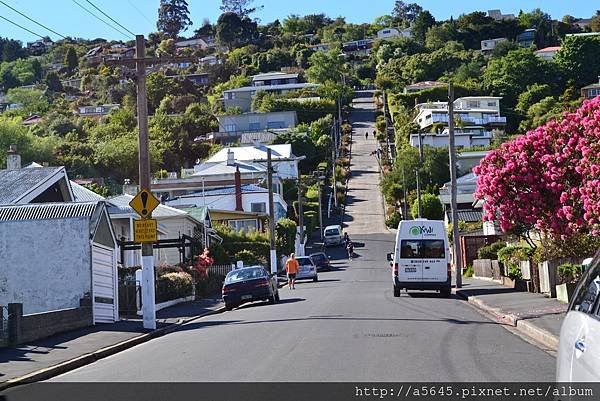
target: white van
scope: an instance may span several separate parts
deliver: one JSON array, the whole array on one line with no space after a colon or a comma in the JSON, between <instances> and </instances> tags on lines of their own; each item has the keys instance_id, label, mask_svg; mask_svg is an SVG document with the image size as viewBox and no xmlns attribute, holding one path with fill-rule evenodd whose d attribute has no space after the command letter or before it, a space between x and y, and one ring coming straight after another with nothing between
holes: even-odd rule
<instances>
[{"instance_id":1,"label":"white van","mask_svg":"<svg viewBox=\"0 0 600 401\"><path fill-rule=\"evenodd\" d=\"M387 255L392 268L394 296L399 298L401 289L410 290L439 290L442 295L446 297L450 296L451 290L451 272L449 242L443 221L420 219L400 221L396 237L394 252Z\"/></svg>"},{"instance_id":2,"label":"white van","mask_svg":"<svg viewBox=\"0 0 600 401\"><path fill-rule=\"evenodd\" d=\"M343 243L342 231L342 227L339 225L333 225L325 227L324 232L324 242L325 246L332 245L339 245Z\"/></svg>"}]
</instances>

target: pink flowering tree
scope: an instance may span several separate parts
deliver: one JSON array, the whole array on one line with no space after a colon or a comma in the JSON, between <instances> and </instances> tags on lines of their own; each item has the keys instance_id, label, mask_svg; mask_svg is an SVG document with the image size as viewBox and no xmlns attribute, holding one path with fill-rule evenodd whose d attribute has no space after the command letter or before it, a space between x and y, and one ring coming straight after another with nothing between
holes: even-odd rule
<instances>
[{"instance_id":1,"label":"pink flowering tree","mask_svg":"<svg viewBox=\"0 0 600 401\"><path fill-rule=\"evenodd\" d=\"M498 220L503 231L521 235L531 229L536 229L553 238L564 238L574 234L587 233L600 236L600 96L593 100L587 101L574 113L566 113L561 121L552 121L510 141L488 154L473 171L479 176L476 198L484 200L484 220Z\"/></svg>"}]
</instances>

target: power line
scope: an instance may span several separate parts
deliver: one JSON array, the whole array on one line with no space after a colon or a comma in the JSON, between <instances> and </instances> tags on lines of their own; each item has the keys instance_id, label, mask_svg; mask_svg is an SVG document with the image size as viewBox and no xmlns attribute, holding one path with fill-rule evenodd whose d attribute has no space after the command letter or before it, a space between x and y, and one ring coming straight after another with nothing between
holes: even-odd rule
<instances>
[{"instance_id":1,"label":"power line","mask_svg":"<svg viewBox=\"0 0 600 401\"><path fill-rule=\"evenodd\" d=\"M2 16L0 16L0 18L1 18L14 25L30 33L43 39L43 36L32 31L10 20L9 19Z\"/></svg>"},{"instance_id":2,"label":"power line","mask_svg":"<svg viewBox=\"0 0 600 401\"><path fill-rule=\"evenodd\" d=\"M93 6L93 7L99 11L108 18L126 31L128 32L135 37L135 34L131 31L122 25L107 14L91 2L92 1L86 0L86 2Z\"/></svg>"},{"instance_id":3,"label":"power line","mask_svg":"<svg viewBox=\"0 0 600 401\"><path fill-rule=\"evenodd\" d=\"M118 32L125 37L128 37L128 35L96 15L77 1L76 0L72 0L73 2L88 13L114 30Z\"/></svg>"},{"instance_id":4,"label":"power line","mask_svg":"<svg viewBox=\"0 0 600 401\"><path fill-rule=\"evenodd\" d=\"M36 21L19 11L3 1L0 0L0 3L17 13L24 17L25 18L51 32L59 36L65 40L65 36L55 31Z\"/></svg>"},{"instance_id":5,"label":"power line","mask_svg":"<svg viewBox=\"0 0 600 401\"><path fill-rule=\"evenodd\" d=\"M127 0L130 5L152 26L154 26L154 24L149 18L145 16L145 14L141 12L142 11L138 9L137 6L133 5L135 4L130 1L132 0Z\"/></svg>"}]
</instances>

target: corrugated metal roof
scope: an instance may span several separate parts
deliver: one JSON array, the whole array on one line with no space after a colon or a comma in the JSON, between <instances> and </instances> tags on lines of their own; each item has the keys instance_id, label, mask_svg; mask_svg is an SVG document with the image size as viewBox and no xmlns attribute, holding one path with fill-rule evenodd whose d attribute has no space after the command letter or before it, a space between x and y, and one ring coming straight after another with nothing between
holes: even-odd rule
<instances>
[{"instance_id":1,"label":"corrugated metal roof","mask_svg":"<svg viewBox=\"0 0 600 401\"><path fill-rule=\"evenodd\" d=\"M272 158L274 160L282 158L291 158L293 157L291 144L263 145L237 147L223 148L207 160L207 162L218 162L227 161L228 150L234 153L234 159L240 161L267 160L267 148L271 148Z\"/></svg>"},{"instance_id":2,"label":"corrugated metal roof","mask_svg":"<svg viewBox=\"0 0 600 401\"><path fill-rule=\"evenodd\" d=\"M482 221L483 217L482 211L478 210L458 210L457 212L459 221L472 222L478 222ZM450 223L452 222L452 214L447 210L447 216Z\"/></svg>"},{"instance_id":3,"label":"corrugated metal roof","mask_svg":"<svg viewBox=\"0 0 600 401\"><path fill-rule=\"evenodd\" d=\"M23 168L15 170L0 170L0 205L9 205L14 203L24 195L52 177L60 171L64 169L63 167L38 167L34 168Z\"/></svg>"},{"instance_id":4,"label":"corrugated metal roof","mask_svg":"<svg viewBox=\"0 0 600 401\"><path fill-rule=\"evenodd\" d=\"M58 219L84 217L91 218L99 202L78 202L76 203L54 203L32 204L20 205L0 206L0 221L38 220L49 219Z\"/></svg>"},{"instance_id":5,"label":"corrugated metal roof","mask_svg":"<svg viewBox=\"0 0 600 401\"><path fill-rule=\"evenodd\" d=\"M102 201L106 199L98 194L71 180L71 185L73 192L74 197L76 202L83 202Z\"/></svg>"},{"instance_id":6,"label":"corrugated metal roof","mask_svg":"<svg viewBox=\"0 0 600 401\"><path fill-rule=\"evenodd\" d=\"M204 192L204 196L213 196L228 195L235 194L235 186L229 186L225 187L206 190ZM255 193L268 192L267 188L263 188L253 184L241 185L242 193ZM199 191L191 194L182 195L177 198L186 198L203 196L203 192Z\"/></svg>"}]
</instances>

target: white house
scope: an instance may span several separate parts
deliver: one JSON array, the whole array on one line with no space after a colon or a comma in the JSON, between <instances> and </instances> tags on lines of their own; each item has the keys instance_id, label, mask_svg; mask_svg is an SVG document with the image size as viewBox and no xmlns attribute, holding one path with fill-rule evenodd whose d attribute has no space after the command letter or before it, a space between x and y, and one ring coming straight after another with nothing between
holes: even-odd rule
<instances>
[{"instance_id":1,"label":"white house","mask_svg":"<svg viewBox=\"0 0 600 401\"><path fill-rule=\"evenodd\" d=\"M240 173L240 183L244 185L247 184L258 184L266 181L266 164L262 163L247 162L234 160L234 152L229 152L227 161L203 162L195 165L193 169L183 170L185 174L178 178L175 172L172 177L161 179L155 179L152 184L152 189L155 194L165 200L172 199L182 195L199 192L203 190L219 188L234 185L236 173ZM275 174L273 177L274 188L277 193L281 193L282 186L280 178Z\"/></svg>"},{"instance_id":2,"label":"white house","mask_svg":"<svg viewBox=\"0 0 600 401\"><path fill-rule=\"evenodd\" d=\"M319 85L310 83L290 83L286 84L278 84L254 86L247 86L223 91L223 100L225 109L236 107L240 108L242 112L248 112L251 108L252 100L258 91L264 91L270 94L277 94L277 95L301 91L302 90L313 90L320 86Z\"/></svg>"},{"instance_id":3,"label":"white house","mask_svg":"<svg viewBox=\"0 0 600 401\"><path fill-rule=\"evenodd\" d=\"M103 104L105 105L93 106L82 106L78 107L78 114L82 116L100 116L107 115L111 111L115 109L119 109L121 105L117 104Z\"/></svg>"},{"instance_id":4,"label":"white house","mask_svg":"<svg viewBox=\"0 0 600 401\"><path fill-rule=\"evenodd\" d=\"M0 259L4 268L0 269L0 304L22 303L24 314L41 313L80 307L82 300L92 301L92 324L118 321L118 294L116 262L116 240L104 202L50 202L36 204L17 204L0 206Z\"/></svg>"},{"instance_id":5,"label":"white house","mask_svg":"<svg viewBox=\"0 0 600 401\"><path fill-rule=\"evenodd\" d=\"M403 91L405 94L410 93L418 92L424 90L439 87L447 86L447 83L436 81L421 81L423 82L419 82L405 86Z\"/></svg>"},{"instance_id":6,"label":"white house","mask_svg":"<svg viewBox=\"0 0 600 401\"><path fill-rule=\"evenodd\" d=\"M267 189L252 184L244 185L237 185L224 187L181 196L175 199L165 202L169 205L177 208L200 207L207 206L212 215L220 213L224 211L237 212L241 215L236 219L228 219L228 223L237 230L244 229L261 229L260 219L266 217L270 213ZM287 216L287 204L279 194L273 193L274 209L274 214L276 220ZM244 216L245 213L251 213L255 217L249 218ZM220 220L216 216L215 220Z\"/></svg>"},{"instance_id":7,"label":"white house","mask_svg":"<svg viewBox=\"0 0 600 401\"><path fill-rule=\"evenodd\" d=\"M410 38L412 33L412 28L410 27L401 30L396 28L391 27L382 29L377 32L377 39L387 40L391 40L399 38Z\"/></svg>"},{"instance_id":8,"label":"white house","mask_svg":"<svg viewBox=\"0 0 600 401\"><path fill-rule=\"evenodd\" d=\"M482 96L461 97L454 101L455 133L458 147L486 146L490 143L496 132L501 134L506 124L506 117L500 116L500 97ZM437 147L448 146L448 111L446 102L430 102L416 105L417 114L413 121L421 127L421 139L423 144ZM411 134L410 140L411 146L419 146L419 134Z\"/></svg>"},{"instance_id":9,"label":"white house","mask_svg":"<svg viewBox=\"0 0 600 401\"><path fill-rule=\"evenodd\" d=\"M490 51L494 49L498 44L503 42L508 41L508 39L503 37L501 38L482 40L481 43L481 51L484 52Z\"/></svg>"},{"instance_id":10,"label":"white house","mask_svg":"<svg viewBox=\"0 0 600 401\"><path fill-rule=\"evenodd\" d=\"M298 121L296 111L279 111L279 112L234 114L217 116L219 123L219 132L214 132L208 135L208 138L216 142L226 144L239 141L244 133L253 132L264 132L271 131L279 133L287 131L288 128L292 128L296 126Z\"/></svg>"},{"instance_id":11,"label":"white house","mask_svg":"<svg viewBox=\"0 0 600 401\"><path fill-rule=\"evenodd\" d=\"M266 145L258 144L260 145L226 148L222 149L207 160L208 163L221 162L225 162L232 157L227 154L233 153L234 160L244 162L249 162L265 164L267 160L267 149L271 148L271 155L273 166L277 176L281 179L297 179L299 175L298 170L298 166L299 160L292 152L291 144Z\"/></svg>"},{"instance_id":12,"label":"white house","mask_svg":"<svg viewBox=\"0 0 600 401\"><path fill-rule=\"evenodd\" d=\"M497 9L493 10L488 10L488 16L498 21L503 20L510 20L515 19L515 15L513 14L502 14L501 10Z\"/></svg>"},{"instance_id":13,"label":"white house","mask_svg":"<svg viewBox=\"0 0 600 401\"><path fill-rule=\"evenodd\" d=\"M556 54L561 48L561 46L550 46L552 47L548 47L535 51L535 54L539 57L547 61L553 61Z\"/></svg>"}]
</instances>

